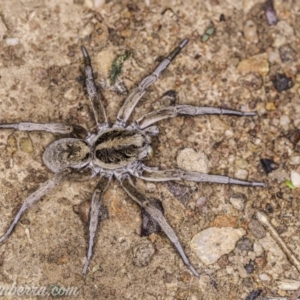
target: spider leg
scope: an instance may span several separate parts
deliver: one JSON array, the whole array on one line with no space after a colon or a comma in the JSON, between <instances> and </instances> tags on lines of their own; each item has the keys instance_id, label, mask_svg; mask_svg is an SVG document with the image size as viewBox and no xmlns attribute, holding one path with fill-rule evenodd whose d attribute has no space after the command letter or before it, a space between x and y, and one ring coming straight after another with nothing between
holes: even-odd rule
<instances>
[{"instance_id":1,"label":"spider leg","mask_svg":"<svg viewBox=\"0 0 300 300\"><path fill-rule=\"evenodd\" d=\"M83 45L81 48L82 52L85 62L85 66L86 84L88 95L91 102L98 130L104 127L104 128L108 127L108 122L105 110L103 104L102 100L103 98L102 96L97 89L95 83L93 75L93 72L90 58L86 49Z\"/></svg>"},{"instance_id":2,"label":"spider leg","mask_svg":"<svg viewBox=\"0 0 300 300\"><path fill-rule=\"evenodd\" d=\"M179 105L175 106L166 107L156 111L148 113L141 117L136 121L131 124L130 127L141 129L141 130L146 128L152 124L167 118L171 118L182 115L189 115L193 116L202 115L224 115L247 116L255 116L257 112L245 112L228 109L217 108L213 107L200 107L188 105Z\"/></svg>"},{"instance_id":3,"label":"spider leg","mask_svg":"<svg viewBox=\"0 0 300 300\"><path fill-rule=\"evenodd\" d=\"M111 176L103 176L98 183L94 191L93 195L89 212L89 242L87 256L82 273L84 276L87 272L88 267L93 254L93 249L95 236L99 221L99 212L101 208L102 204L102 200L101 198L104 193L106 190L111 180Z\"/></svg>"},{"instance_id":4,"label":"spider leg","mask_svg":"<svg viewBox=\"0 0 300 300\"><path fill-rule=\"evenodd\" d=\"M177 56L184 46L188 43L188 39L186 38L160 63L152 73L143 79L140 83L130 94L121 108L117 116L117 119L113 127L125 127L126 122L130 116L134 108L145 93L145 90L156 81L161 73L166 69L173 59Z\"/></svg>"},{"instance_id":5,"label":"spider leg","mask_svg":"<svg viewBox=\"0 0 300 300\"><path fill-rule=\"evenodd\" d=\"M5 239L9 237L13 230L15 226L18 222L27 209L29 208L48 192L50 190L60 183L63 180L67 178L71 175L72 170L70 169L65 169L65 170L59 173L54 175L54 177L53 177L47 181L37 190L25 199L20 209L19 210L10 226L4 235L0 237L0 243L2 243Z\"/></svg>"},{"instance_id":6,"label":"spider leg","mask_svg":"<svg viewBox=\"0 0 300 300\"><path fill-rule=\"evenodd\" d=\"M56 134L70 134L75 137L81 138L85 138L87 135L87 133L85 129L79 125L69 125L61 123L41 123L25 122L21 122L19 123L12 123L0 124L0 129L13 129L23 131L41 131L50 132Z\"/></svg>"},{"instance_id":7,"label":"spider leg","mask_svg":"<svg viewBox=\"0 0 300 300\"><path fill-rule=\"evenodd\" d=\"M140 171L140 174L134 173L134 175L144 180L149 181L158 182L174 180L188 180L198 182L220 183L223 184L232 184L250 186L263 187L266 185L262 182L250 181L241 180L226 176L220 175L214 175L197 172L192 171L188 171L180 169L159 170L152 168L147 167L144 165L142 165L142 171Z\"/></svg>"},{"instance_id":8,"label":"spider leg","mask_svg":"<svg viewBox=\"0 0 300 300\"><path fill-rule=\"evenodd\" d=\"M172 243L179 253L182 259L185 264L191 271L196 277L201 277L190 263L176 235L174 231L168 223L163 214L161 210L156 207L151 200L146 198L143 194L140 193L132 182L132 181L128 174L124 174L117 177L122 186L128 195L142 208L156 221Z\"/></svg>"}]
</instances>

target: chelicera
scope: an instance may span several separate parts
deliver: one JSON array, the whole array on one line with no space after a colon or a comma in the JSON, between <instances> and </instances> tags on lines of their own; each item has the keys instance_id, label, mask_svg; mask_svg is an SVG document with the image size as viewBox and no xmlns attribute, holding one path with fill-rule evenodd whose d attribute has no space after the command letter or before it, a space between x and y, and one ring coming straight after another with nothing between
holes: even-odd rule
<instances>
[{"instance_id":1,"label":"chelicera","mask_svg":"<svg viewBox=\"0 0 300 300\"><path fill-rule=\"evenodd\" d=\"M29 208L50 190L62 181L71 178L85 178L98 177L99 181L94 191L88 213L89 237L87 255L82 273L86 275L92 257L96 232L101 218L99 217L102 206L102 197L113 178L117 179L130 198L140 206L142 213L142 235L148 235L154 232L163 231L176 248L185 264L195 276L199 277L198 273L189 261L174 231L166 220L161 202L157 199L147 197L140 192L132 181L132 176L148 181L157 182L190 180L190 181L241 185L250 186L264 186L263 182L253 182L236 179L220 175L212 175L178 169L161 170L147 166L142 162L152 157L151 137L158 135L159 131L155 124L163 119L175 117L179 115L195 116L200 115L218 115L255 116L256 112L243 112L234 110L209 107L199 107L188 105L177 105L164 108L144 115L132 123L128 125L127 122L134 108L145 93L147 88L155 82L159 76L188 42L185 38L167 57L162 60L151 74L145 77L129 95L118 113L115 123L110 127L103 104L102 97L95 84L90 58L87 51L84 47L81 48L85 63L86 88L92 106L97 127L97 133L87 132L83 127L76 125L70 125L59 123L50 123L46 124L27 122L0 124L0 129L12 129L24 131L44 131L69 136L58 139L48 146L43 155L43 161L47 168L54 173L53 177L41 185L39 189L27 197L6 232L0 239L0 244L8 238L24 213Z\"/></svg>"}]
</instances>

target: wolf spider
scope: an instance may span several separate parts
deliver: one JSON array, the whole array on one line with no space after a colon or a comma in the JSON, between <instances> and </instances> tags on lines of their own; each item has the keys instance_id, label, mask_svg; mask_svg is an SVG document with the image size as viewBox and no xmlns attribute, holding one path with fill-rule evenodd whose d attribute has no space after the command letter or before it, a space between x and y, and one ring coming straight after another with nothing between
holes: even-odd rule
<instances>
[{"instance_id":1,"label":"wolf spider","mask_svg":"<svg viewBox=\"0 0 300 300\"><path fill-rule=\"evenodd\" d=\"M80 179L88 174L88 178L99 176L99 181L93 193L88 215L89 229L89 241L86 259L82 273L86 275L93 253L93 249L96 232L100 219L100 212L102 208L102 197L114 176L129 196L142 208L142 224L141 235L148 235L154 232L163 231L176 248L185 264L195 276L199 277L198 273L190 263L174 231L164 217L164 211L161 203L158 199L145 197L136 187L132 180L132 176L148 181L156 182L190 180L190 181L229 184L235 184L249 186L264 186L263 182L253 182L236 179L220 175L212 175L178 169L161 170L144 165L142 161L150 158L153 152L150 145L152 136L158 135L159 131L155 123L162 120L178 116L217 115L254 116L256 112L244 112L227 109L208 107L198 107L190 105L179 105L166 107L144 115L127 126L127 122L134 108L145 93L147 88L154 83L171 62L188 42L187 37L162 61L150 75L145 77L130 94L119 111L115 123L111 126L109 125L101 95L97 89L95 83L90 58L86 49L82 46L81 48L85 63L86 88L92 106L97 128L97 133L88 132L82 127L78 125L70 125L59 123L37 123L27 122L0 124L0 129L12 129L24 131L43 131L70 136L58 139L50 144L46 149L43 155L43 161L47 168L54 173L53 177L41 185L39 189L26 198L7 231L0 239L0 243L7 239L25 211L35 203L51 189L64 180L70 178Z\"/></svg>"}]
</instances>

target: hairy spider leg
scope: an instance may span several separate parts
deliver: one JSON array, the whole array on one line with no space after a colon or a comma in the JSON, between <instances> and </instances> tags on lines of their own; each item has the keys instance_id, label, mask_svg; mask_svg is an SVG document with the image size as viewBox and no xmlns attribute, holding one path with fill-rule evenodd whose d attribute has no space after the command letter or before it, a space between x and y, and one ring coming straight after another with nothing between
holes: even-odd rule
<instances>
[{"instance_id":1,"label":"hairy spider leg","mask_svg":"<svg viewBox=\"0 0 300 300\"><path fill-rule=\"evenodd\" d=\"M142 194L138 190L133 183L129 175L127 174L123 174L120 176L118 176L118 179L124 189L129 196L155 220L159 224L161 228L177 250L186 266L187 266L196 277L201 277L191 264L188 259L174 231L168 223L163 214L153 203Z\"/></svg>"},{"instance_id":2,"label":"hairy spider leg","mask_svg":"<svg viewBox=\"0 0 300 300\"><path fill-rule=\"evenodd\" d=\"M70 169L65 169L65 170L57 174L56 174L50 179L40 186L41 187L25 199L21 207L15 217L10 226L6 232L0 239L0 243L2 243L5 239L9 237L13 230L15 226L19 221L22 216L26 211L29 208L35 203L43 197L48 191L52 189L62 181L67 178L71 176L72 170Z\"/></svg>"},{"instance_id":3,"label":"hairy spider leg","mask_svg":"<svg viewBox=\"0 0 300 300\"><path fill-rule=\"evenodd\" d=\"M139 177L136 173L132 174L134 175L144 180L149 181L158 182L178 180L186 180L198 182L218 183L225 184L231 184L248 186L263 187L266 185L262 182L250 181L241 180L221 175L214 175L197 172L192 171L188 171L180 169L159 170L143 165L141 166L142 172L141 170Z\"/></svg>"},{"instance_id":4,"label":"hairy spider leg","mask_svg":"<svg viewBox=\"0 0 300 300\"><path fill-rule=\"evenodd\" d=\"M155 123L168 118L171 118L182 115L188 115L192 116L203 115L224 115L247 116L255 116L257 112L245 112L228 109L217 108L213 107L200 107L189 105L179 105L175 106L166 107L161 109L144 115L130 125L129 127L137 128L142 130Z\"/></svg>"},{"instance_id":5,"label":"hairy spider leg","mask_svg":"<svg viewBox=\"0 0 300 300\"><path fill-rule=\"evenodd\" d=\"M103 98L101 94L98 90L95 84L91 62L90 58L86 49L83 45L81 48L85 63L86 88L87 88L88 95L91 102L94 114L95 120L97 125L98 131L104 128L108 128L108 122L105 110L103 104Z\"/></svg>"},{"instance_id":6,"label":"hairy spider leg","mask_svg":"<svg viewBox=\"0 0 300 300\"><path fill-rule=\"evenodd\" d=\"M74 137L80 138L84 138L87 136L87 132L84 128L79 125L69 125L61 123L44 123L24 122L20 122L18 123L4 123L0 124L0 129L13 129L23 131L40 131L49 132L55 134L61 134L66 135L68 134Z\"/></svg>"},{"instance_id":7,"label":"hairy spider leg","mask_svg":"<svg viewBox=\"0 0 300 300\"><path fill-rule=\"evenodd\" d=\"M84 276L87 272L90 261L93 255L93 251L94 241L97 229L99 222L99 212L102 206L102 197L104 193L107 189L111 181L112 175L107 175L109 176L105 176L101 177L94 191L93 195L89 212L89 242L87 256L82 273Z\"/></svg>"},{"instance_id":8,"label":"hairy spider leg","mask_svg":"<svg viewBox=\"0 0 300 300\"><path fill-rule=\"evenodd\" d=\"M116 121L113 127L120 127L124 128L128 119L130 116L134 108L145 93L145 90L157 80L159 76L168 66L171 62L180 52L184 46L188 43L188 39L186 38L160 63L152 73L143 79L140 83L130 94L119 111Z\"/></svg>"}]
</instances>

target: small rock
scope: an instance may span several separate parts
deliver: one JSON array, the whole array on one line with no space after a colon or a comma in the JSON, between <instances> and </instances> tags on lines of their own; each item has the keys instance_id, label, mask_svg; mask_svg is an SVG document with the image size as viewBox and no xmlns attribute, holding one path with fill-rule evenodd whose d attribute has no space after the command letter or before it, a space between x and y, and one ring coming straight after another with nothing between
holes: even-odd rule
<instances>
[{"instance_id":1,"label":"small rock","mask_svg":"<svg viewBox=\"0 0 300 300\"><path fill-rule=\"evenodd\" d=\"M276 77L272 80L273 82L273 84L276 90L280 92L290 89L293 85L293 83L292 79L288 77L284 74L280 74L280 73L276 75Z\"/></svg>"},{"instance_id":2,"label":"small rock","mask_svg":"<svg viewBox=\"0 0 300 300\"><path fill-rule=\"evenodd\" d=\"M245 205L245 203L247 200L246 196L244 194L236 193L238 194L233 194L230 198L230 202L235 209L242 211L244 209Z\"/></svg>"},{"instance_id":3,"label":"small rock","mask_svg":"<svg viewBox=\"0 0 300 300\"><path fill-rule=\"evenodd\" d=\"M248 165L247 161L241 158L236 158L235 163L236 166L242 169L246 169L248 166Z\"/></svg>"},{"instance_id":4,"label":"small rock","mask_svg":"<svg viewBox=\"0 0 300 300\"><path fill-rule=\"evenodd\" d=\"M264 251L264 250L260 243L256 241L255 241L253 245L253 250L255 253L255 254L257 257L262 255Z\"/></svg>"},{"instance_id":5,"label":"small rock","mask_svg":"<svg viewBox=\"0 0 300 300\"><path fill-rule=\"evenodd\" d=\"M292 169L290 177L293 184L295 186L293 187L300 188L300 174L297 172L293 170Z\"/></svg>"},{"instance_id":6,"label":"small rock","mask_svg":"<svg viewBox=\"0 0 300 300\"><path fill-rule=\"evenodd\" d=\"M229 255L225 254L221 256L217 262L221 269L222 268L223 268L229 265L229 261L228 256Z\"/></svg>"},{"instance_id":7,"label":"small rock","mask_svg":"<svg viewBox=\"0 0 300 300\"><path fill-rule=\"evenodd\" d=\"M251 240L248 238L243 238L237 242L236 247L237 248L240 250L245 251L252 251L253 247Z\"/></svg>"},{"instance_id":8,"label":"small rock","mask_svg":"<svg viewBox=\"0 0 300 300\"><path fill-rule=\"evenodd\" d=\"M256 290L254 290L247 296L245 300L255 300L262 292L262 290L260 289Z\"/></svg>"},{"instance_id":9,"label":"small rock","mask_svg":"<svg viewBox=\"0 0 300 300\"><path fill-rule=\"evenodd\" d=\"M280 47L279 48L280 57L282 62L293 62L295 59L295 52L291 47L289 44L285 44Z\"/></svg>"},{"instance_id":10,"label":"small rock","mask_svg":"<svg viewBox=\"0 0 300 300\"><path fill-rule=\"evenodd\" d=\"M180 288L179 289L178 288L176 292L176 296L175 298L179 300L184 300L188 298L189 292L190 291Z\"/></svg>"},{"instance_id":11,"label":"small rock","mask_svg":"<svg viewBox=\"0 0 300 300\"><path fill-rule=\"evenodd\" d=\"M266 203L265 210L266 212L270 214L274 213L274 209L270 203Z\"/></svg>"},{"instance_id":12,"label":"small rock","mask_svg":"<svg viewBox=\"0 0 300 300\"><path fill-rule=\"evenodd\" d=\"M279 289L284 290L298 290L300 287L300 282L299 280L285 279L281 279L276 282Z\"/></svg>"},{"instance_id":13,"label":"small rock","mask_svg":"<svg viewBox=\"0 0 300 300\"><path fill-rule=\"evenodd\" d=\"M237 169L234 174L234 177L238 179L246 180L248 176L248 171L244 169Z\"/></svg>"},{"instance_id":14,"label":"small rock","mask_svg":"<svg viewBox=\"0 0 300 300\"><path fill-rule=\"evenodd\" d=\"M101 71L104 76L108 77L110 73L111 67L115 57L114 52L111 50L113 49L108 49L102 51L97 54L95 62L95 68L100 71Z\"/></svg>"},{"instance_id":15,"label":"small rock","mask_svg":"<svg viewBox=\"0 0 300 300\"><path fill-rule=\"evenodd\" d=\"M258 43L259 39L257 31L257 27L255 23L251 20L247 20L244 25L244 35L246 40L252 43Z\"/></svg>"},{"instance_id":16,"label":"small rock","mask_svg":"<svg viewBox=\"0 0 300 300\"><path fill-rule=\"evenodd\" d=\"M152 243L148 241L143 241L145 242L142 242L133 249L133 258L132 260L134 265L138 267L142 267L147 266L150 262L155 252L155 251L154 247Z\"/></svg>"},{"instance_id":17,"label":"small rock","mask_svg":"<svg viewBox=\"0 0 300 300\"><path fill-rule=\"evenodd\" d=\"M192 195L192 192L189 187L183 185L176 182L168 181L170 182L166 182L165 185L168 189L183 205L187 205Z\"/></svg>"},{"instance_id":18,"label":"small rock","mask_svg":"<svg viewBox=\"0 0 300 300\"><path fill-rule=\"evenodd\" d=\"M228 215L218 215L213 221L211 225L211 226L216 227L231 227L236 228L238 224L238 220L237 217Z\"/></svg>"},{"instance_id":19,"label":"small rock","mask_svg":"<svg viewBox=\"0 0 300 300\"><path fill-rule=\"evenodd\" d=\"M236 242L246 233L244 229L236 229L229 227L225 227L219 228L215 227L211 227L202 231L194 236L190 243L192 249L198 256L203 263L208 264L212 264L216 262L222 255L230 253L235 247Z\"/></svg>"},{"instance_id":20,"label":"small rock","mask_svg":"<svg viewBox=\"0 0 300 300\"><path fill-rule=\"evenodd\" d=\"M264 273L262 274L260 274L259 277L262 281L270 281L271 280L270 276Z\"/></svg>"},{"instance_id":21,"label":"small rock","mask_svg":"<svg viewBox=\"0 0 300 300\"><path fill-rule=\"evenodd\" d=\"M264 4L263 6L268 24L269 25L276 25L278 22L278 18L275 9L274 10L273 0L267 0Z\"/></svg>"},{"instance_id":22,"label":"small rock","mask_svg":"<svg viewBox=\"0 0 300 300\"><path fill-rule=\"evenodd\" d=\"M257 73L249 73L245 75L241 77L240 77L238 81L242 86L251 90L257 90L261 88L263 84L263 82L261 76Z\"/></svg>"},{"instance_id":23,"label":"small rock","mask_svg":"<svg viewBox=\"0 0 300 300\"><path fill-rule=\"evenodd\" d=\"M260 268L264 268L266 266L267 262L266 255L262 255L262 256L256 258L255 261L256 265Z\"/></svg>"},{"instance_id":24,"label":"small rock","mask_svg":"<svg viewBox=\"0 0 300 300\"><path fill-rule=\"evenodd\" d=\"M196 152L195 150L190 148L187 148L180 151L179 152L177 156L177 163L178 167L183 169L186 170L199 172L204 173L208 173L209 169L208 164L209 163L207 157L204 153L200 152Z\"/></svg>"},{"instance_id":25,"label":"small rock","mask_svg":"<svg viewBox=\"0 0 300 300\"><path fill-rule=\"evenodd\" d=\"M288 132L286 136L291 142L294 146L295 145L299 142L300 138L300 129L296 129L298 128L294 129L293 129Z\"/></svg>"},{"instance_id":26,"label":"small rock","mask_svg":"<svg viewBox=\"0 0 300 300\"><path fill-rule=\"evenodd\" d=\"M274 103L272 102L267 102L266 105L266 110L270 111L275 110L276 110L276 107Z\"/></svg>"},{"instance_id":27,"label":"small rock","mask_svg":"<svg viewBox=\"0 0 300 300\"><path fill-rule=\"evenodd\" d=\"M16 152L18 148L17 147L17 141L14 135L12 134L13 135L9 135L7 139L7 144L5 148L7 152L7 154L9 157L13 157L11 156Z\"/></svg>"},{"instance_id":28,"label":"small rock","mask_svg":"<svg viewBox=\"0 0 300 300\"><path fill-rule=\"evenodd\" d=\"M269 71L268 54L266 53L262 53L243 60L239 63L237 69L240 73L244 75L251 72L256 72L260 74L261 76L265 76L267 75Z\"/></svg>"},{"instance_id":29,"label":"small rock","mask_svg":"<svg viewBox=\"0 0 300 300\"><path fill-rule=\"evenodd\" d=\"M289 125L291 121L289 117L286 115L284 115L280 117L280 125L283 127L285 127Z\"/></svg>"},{"instance_id":30,"label":"small rock","mask_svg":"<svg viewBox=\"0 0 300 300\"><path fill-rule=\"evenodd\" d=\"M268 174L275 170L280 166L273 161L274 160L268 159L260 159L260 161L266 174Z\"/></svg>"},{"instance_id":31,"label":"small rock","mask_svg":"<svg viewBox=\"0 0 300 300\"><path fill-rule=\"evenodd\" d=\"M157 189L156 185L153 183L149 182L147 183L146 184L146 188L147 192L152 193L154 193Z\"/></svg>"},{"instance_id":32,"label":"small rock","mask_svg":"<svg viewBox=\"0 0 300 300\"><path fill-rule=\"evenodd\" d=\"M19 42L19 38L8 38L6 39L5 40L5 41L8 46L16 46Z\"/></svg>"},{"instance_id":33,"label":"small rock","mask_svg":"<svg viewBox=\"0 0 300 300\"><path fill-rule=\"evenodd\" d=\"M264 238L266 236L266 232L264 228L259 222L255 220L251 220L248 225L250 231L253 235L255 237L259 239Z\"/></svg>"},{"instance_id":34,"label":"small rock","mask_svg":"<svg viewBox=\"0 0 300 300\"><path fill-rule=\"evenodd\" d=\"M290 159L290 164L295 165L299 165L300 163L300 156L292 156Z\"/></svg>"},{"instance_id":35,"label":"small rock","mask_svg":"<svg viewBox=\"0 0 300 300\"><path fill-rule=\"evenodd\" d=\"M20 150L26 153L32 153L34 150L32 142L30 138L22 138L20 141Z\"/></svg>"},{"instance_id":36,"label":"small rock","mask_svg":"<svg viewBox=\"0 0 300 300\"><path fill-rule=\"evenodd\" d=\"M249 263L244 266L245 270L246 270L247 274L249 274L253 273L254 269L254 266L252 261L249 262Z\"/></svg>"}]
</instances>

